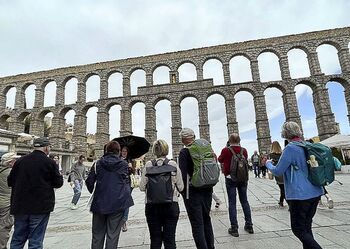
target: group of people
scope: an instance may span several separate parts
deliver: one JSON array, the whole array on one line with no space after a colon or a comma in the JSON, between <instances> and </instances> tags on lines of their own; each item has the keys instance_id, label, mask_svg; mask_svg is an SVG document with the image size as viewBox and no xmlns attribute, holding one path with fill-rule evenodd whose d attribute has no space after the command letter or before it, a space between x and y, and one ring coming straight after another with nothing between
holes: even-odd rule
<instances>
[{"instance_id":1,"label":"group of people","mask_svg":"<svg viewBox=\"0 0 350 249\"><path fill-rule=\"evenodd\" d=\"M197 248L204 249L215 249L214 233L210 215L213 193L213 186L202 188L195 187L191 182L194 170L194 162L189 148L196 140L193 130L184 127L179 135L184 146L179 153L178 162L167 159L169 148L167 142L161 139L154 142L152 148L153 160L147 161L141 175L140 190L145 192L145 214L150 234L150 248L173 248L177 248L175 235L179 214L179 197L182 196L191 226L193 239ZM54 188L60 188L63 184L63 177L56 162L47 156L50 152L50 143L47 138L39 138L34 141L34 151L18 159L14 153L2 156L0 176L7 175L7 181L9 188L1 189L1 198L7 198L6 207L0 206L1 229L0 246L5 249L12 224L10 213L14 216L14 231L11 242L11 249L22 248L28 239L29 248L43 248L43 241L47 224L55 203ZM92 237L91 248L117 248L121 230L126 223L128 210L134 204L131 193L130 175L132 170L127 158L127 151L116 141L109 141L104 148L104 154L92 167L86 179L83 164L85 157L81 156L78 161L72 168L71 183L74 193L71 209L75 209L81 193L84 179L88 190L92 194L90 211L92 212ZM274 174L281 191L279 205L283 207L285 199L289 206L292 233L302 242L304 248L322 248L314 239L311 227L320 197L324 194L324 188L313 185L307 178L307 160L303 149L293 143L289 143L282 152L281 146L276 142L272 142L270 159L264 158L266 168ZM248 181L238 183L231 175L231 161L234 155L239 154L247 161L248 157L247 150L241 146L239 134L234 133L229 136L229 144L223 148L218 158L222 166L228 198L229 227L227 232L234 237L239 237L237 214L237 192L244 214L244 230L250 234L254 233L251 209L247 198ZM173 190L170 201L162 203L154 202L148 195L152 167L161 167L165 165L172 169L169 181ZM282 137L291 142L302 141L302 131L296 122L286 122L282 127ZM261 157L257 160L254 153L251 159L254 166L261 163ZM11 194L11 203L8 199ZM299 170L294 170L296 165Z\"/></svg>"}]
</instances>

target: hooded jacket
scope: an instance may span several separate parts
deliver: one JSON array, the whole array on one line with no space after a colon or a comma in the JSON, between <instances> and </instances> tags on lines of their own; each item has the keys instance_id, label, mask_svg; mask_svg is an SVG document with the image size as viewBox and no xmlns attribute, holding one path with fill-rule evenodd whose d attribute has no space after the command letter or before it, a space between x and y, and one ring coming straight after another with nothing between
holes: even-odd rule
<instances>
[{"instance_id":1,"label":"hooded jacket","mask_svg":"<svg viewBox=\"0 0 350 249\"><path fill-rule=\"evenodd\" d=\"M113 153L107 153L96 162L95 166L92 167L85 182L88 190L91 194L94 190L94 194L91 205L90 211L94 213L105 214L109 214L121 212L133 205L134 205L131 193L131 188L127 178L128 164L117 155Z\"/></svg>"}]
</instances>

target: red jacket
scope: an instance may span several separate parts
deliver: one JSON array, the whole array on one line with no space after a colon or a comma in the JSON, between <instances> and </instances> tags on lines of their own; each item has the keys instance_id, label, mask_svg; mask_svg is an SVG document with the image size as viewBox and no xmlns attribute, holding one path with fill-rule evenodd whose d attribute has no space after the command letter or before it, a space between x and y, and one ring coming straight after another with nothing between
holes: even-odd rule
<instances>
[{"instance_id":1,"label":"red jacket","mask_svg":"<svg viewBox=\"0 0 350 249\"><path fill-rule=\"evenodd\" d=\"M224 175L226 176L230 174L230 167L232 155L231 151L226 147L224 148L223 148L219 157L218 156L218 161L221 163L223 163L223 167L222 170ZM235 152L236 154L240 153L241 147L243 150L243 154L246 159L248 158L247 150L244 148L239 146L231 146Z\"/></svg>"}]
</instances>

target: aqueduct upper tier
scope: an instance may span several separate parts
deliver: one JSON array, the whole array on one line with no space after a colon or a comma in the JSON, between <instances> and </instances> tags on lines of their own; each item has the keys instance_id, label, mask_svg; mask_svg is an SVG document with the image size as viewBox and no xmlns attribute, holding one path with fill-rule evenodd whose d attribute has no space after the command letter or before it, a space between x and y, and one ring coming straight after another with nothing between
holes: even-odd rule
<instances>
[{"instance_id":1,"label":"aqueduct upper tier","mask_svg":"<svg viewBox=\"0 0 350 249\"><path fill-rule=\"evenodd\" d=\"M131 107L136 103L141 102L145 104L145 136L149 141L153 141L157 138L155 105L161 100L165 99L171 102L171 125L173 152L175 158L182 146L181 141L178 135L181 129L181 109L180 102L186 97L190 96L198 99L200 137L210 140L207 105L207 98L214 94L221 94L225 100L228 133L239 132L236 118L235 101L234 97L237 92L247 91L253 95L258 145L260 151L268 151L271 139L264 95L264 91L268 88L275 87L281 89L286 120L298 122L301 126L301 121L297 105L297 100L294 88L299 84L306 84L312 88L319 138L324 139L337 133L337 126L331 109L326 84L330 81L338 81L345 88L345 96L348 112L350 108L350 57L348 45L350 41L350 27L242 42L161 54L56 69L12 76L0 78L1 126L5 127L5 121L9 130L19 133L24 131L24 119L31 114L30 133L39 136L44 136L44 117L48 112L53 112L52 126L50 137L53 143L57 148L61 148L65 141L65 114L70 110L75 110L73 139L77 152L84 152L86 147L86 111L93 106L98 108L97 117L96 148L102 153L101 147L109 140L109 111L112 105L120 105L121 109L120 120L120 135L132 134L131 113ZM328 44L334 46L337 51L341 72L329 75L322 73L316 50L321 44ZM281 79L262 83L259 71L258 56L265 52L270 52L276 55L278 59ZM287 53L293 49L301 49L306 55L311 76L300 78L291 78ZM242 56L249 60L252 80L248 82L238 83L232 83L229 66L230 60L236 56ZM216 59L221 63L224 82L220 85L214 85L212 79L203 79L203 66L209 59ZM93 75L97 75L100 79L100 93L96 101L86 101L86 81ZM122 95L118 97L109 97L108 90L108 81L110 76L117 72L122 75ZM190 63L194 65L196 70L196 80L188 82L180 82L178 68L185 63ZM66 83L73 78L77 78L77 102L68 105L64 103ZM139 87L136 95L131 95L130 77L133 72L140 69L145 72L145 86ZM44 107L44 90L47 84L52 81L56 82L56 105ZM169 84L155 85L153 79L153 73L159 66L166 66L169 70ZM26 108L25 91L31 85L35 85L35 100L33 108ZM16 88L15 104L13 109L6 107L6 94L12 87Z\"/></svg>"}]
</instances>

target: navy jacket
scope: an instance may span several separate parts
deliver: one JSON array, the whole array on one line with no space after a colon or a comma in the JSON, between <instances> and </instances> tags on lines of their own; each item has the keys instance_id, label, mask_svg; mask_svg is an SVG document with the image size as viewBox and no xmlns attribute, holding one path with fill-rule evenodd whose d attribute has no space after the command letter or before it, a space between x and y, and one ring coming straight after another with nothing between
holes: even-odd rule
<instances>
[{"instance_id":1,"label":"navy jacket","mask_svg":"<svg viewBox=\"0 0 350 249\"><path fill-rule=\"evenodd\" d=\"M105 214L110 214L124 211L127 208L134 205L131 195L131 188L127 178L128 172L128 164L117 155L112 153L107 153L96 162L95 166L92 167L86 180L86 185L89 192L92 193L95 187L93 199L91 205L90 211L94 213ZM96 174L95 172L95 168L96 166Z\"/></svg>"},{"instance_id":2,"label":"navy jacket","mask_svg":"<svg viewBox=\"0 0 350 249\"><path fill-rule=\"evenodd\" d=\"M18 159L17 159L7 179L9 187L12 187L11 200L11 214L45 214L53 211L55 203L55 197L54 188L60 188L63 184L63 178L59 171L58 167L55 161L47 157L45 153L39 150L35 150L31 153Z\"/></svg>"}]
</instances>

